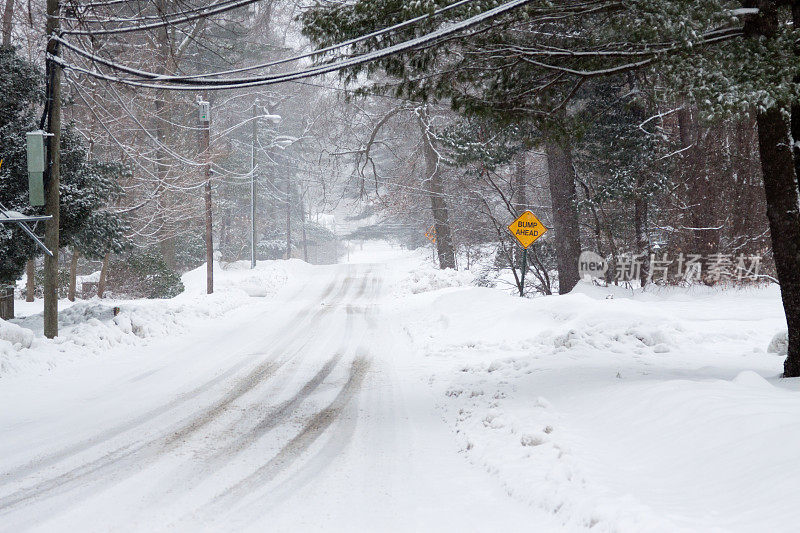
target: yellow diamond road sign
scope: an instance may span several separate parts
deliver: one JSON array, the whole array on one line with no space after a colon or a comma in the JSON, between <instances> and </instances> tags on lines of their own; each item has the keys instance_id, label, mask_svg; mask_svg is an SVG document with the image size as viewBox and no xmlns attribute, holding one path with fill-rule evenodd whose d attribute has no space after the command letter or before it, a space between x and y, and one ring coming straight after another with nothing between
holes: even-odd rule
<instances>
[{"instance_id":1,"label":"yellow diamond road sign","mask_svg":"<svg viewBox=\"0 0 800 533\"><path fill-rule=\"evenodd\" d=\"M544 234L548 230L531 211L526 211L515 220L508 227L514 237L518 240L522 247L526 249Z\"/></svg>"},{"instance_id":2,"label":"yellow diamond road sign","mask_svg":"<svg viewBox=\"0 0 800 533\"><path fill-rule=\"evenodd\" d=\"M435 225L433 225L426 231L425 236L434 244L436 244L436 234Z\"/></svg>"}]
</instances>

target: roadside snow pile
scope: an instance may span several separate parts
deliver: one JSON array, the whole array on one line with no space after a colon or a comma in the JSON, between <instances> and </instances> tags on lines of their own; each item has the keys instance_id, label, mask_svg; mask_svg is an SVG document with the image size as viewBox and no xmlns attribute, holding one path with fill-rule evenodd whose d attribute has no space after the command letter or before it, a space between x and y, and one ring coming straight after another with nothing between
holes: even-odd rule
<instances>
[{"instance_id":1,"label":"roadside snow pile","mask_svg":"<svg viewBox=\"0 0 800 533\"><path fill-rule=\"evenodd\" d=\"M424 293L446 288L469 286L474 282L474 277L469 271L460 271L452 269L439 269L425 265L418 268L410 272L408 276L399 281L396 287L396 293L400 295Z\"/></svg>"},{"instance_id":2,"label":"roadside snow pile","mask_svg":"<svg viewBox=\"0 0 800 533\"><path fill-rule=\"evenodd\" d=\"M259 261L255 269L250 269L250 261L239 261L232 263L214 263L214 284L215 292L237 292L246 296L259 297L268 297L273 295L285 284L288 271L297 272L309 268L308 264L298 259L291 259L287 261ZM180 297L206 295L206 268L205 264L200 267L184 274L181 278L185 288L184 292Z\"/></svg>"},{"instance_id":3,"label":"roadside snow pile","mask_svg":"<svg viewBox=\"0 0 800 533\"><path fill-rule=\"evenodd\" d=\"M735 350L740 354L764 351L769 341L768 332L774 331L781 322L781 306L773 299L774 291L767 289L752 294L733 291L700 298L686 299L676 294L657 299L649 295L607 298L605 293L589 294L578 291L565 296L529 299L511 297L498 290L476 287L435 294L420 294L409 297L409 304L424 309L406 330L425 352L457 355L462 349L534 351L538 356L565 352L582 357L615 354L639 356L657 354L664 356L675 351L698 351L725 356Z\"/></svg>"},{"instance_id":4,"label":"roadside snow pile","mask_svg":"<svg viewBox=\"0 0 800 533\"><path fill-rule=\"evenodd\" d=\"M0 353L14 349L30 348L33 339L33 332L17 325L0 319Z\"/></svg>"},{"instance_id":5,"label":"roadside snow pile","mask_svg":"<svg viewBox=\"0 0 800 533\"><path fill-rule=\"evenodd\" d=\"M397 310L410 341L424 357L417 364L429 370L430 382L445 417L468 460L495 476L510 495L554 514L570 531L590 527L594 531L793 531L800 518L800 509L791 502L792 491L800 474L796 451L800 443L800 380L780 380L783 358L764 354L773 333L785 325L779 294L775 288L694 293L676 290L652 294L583 286L570 295L531 299L509 297L494 289L472 288L409 296Z\"/></svg>"},{"instance_id":6,"label":"roadside snow pile","mask_svg":"<svg viewBox=\"0 0 800 533\"><path fill-rule=\"evenodd\" d=\"M59 336L52 340L43 338L43 316L41 312L10 321L0 321L0 378L7 374L30 370L45 370L66 361L101 355L118 346L143 344L147 339L185 333L204 320L217 317L248 304L252 296L263 297L273 296L286 282L289 268L297 270L308 266L301 261L294 260L290 262L276 261L262 262L257 269L250 270L248 261L215 268L215 293L206 295L205 265L181 276L187 290L175 298L164 300L98 300L80 301L62 309L59 314Z\"/></svg>"}]
</instances>

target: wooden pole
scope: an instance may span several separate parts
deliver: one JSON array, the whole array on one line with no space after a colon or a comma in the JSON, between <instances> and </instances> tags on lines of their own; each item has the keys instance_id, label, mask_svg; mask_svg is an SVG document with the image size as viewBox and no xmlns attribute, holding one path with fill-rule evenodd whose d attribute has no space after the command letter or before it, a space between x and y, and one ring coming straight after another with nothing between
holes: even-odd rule
<instances>
[{"instance_id":1,"label":"wooden pole","mask_svg":"<svg viewBox=\"0 0 800 533\"><path fill-rule=\"evenodd\" d=\"M26 302L34 302L35 282L35 261L31 259L26 262Z\"/></svg>"},{"instance_id":2,"label":"wooden pole","mask_svg":"<svg viewBox=\"0 0 800 533\"><path fill-rule=\"evenodd\" d=\"M58 267L60 212L60 152L61 130L61 67L53 61L48 61L48 123L47 131L53 135L49 139L49 166L48 179L45 194L45 212L52 217L45 224L45 244L53 256L44 255L44 301L43 324L44 334L48 339L58 336ZM60 0L47 0L46 35L48 39L56 34L60 27ZM48 54L58 57L59 49L57 41L49 40L47 46Z\"/></svg>"},{"instance_id":3,"label":"wooden pole","mask_svg":"<svg viewBox=\"0 0 800 533\"><path fill-rule=\"evenodd\" d=\"M107 274L110 257L110 253L108 251L104 257L101 269L98 285L97 295L99 298L103 298L106 286Z\"/></svg>"},{"instance_id":4,"label":"wooden pole","mask_svg":"<svg viewBox=\"0 0 800 533\"><path fill-rule=\"evenodd\" d=\"M309 262L308 248L307 243L307 237L305 223L305 200L301 198L301 217L303 246L304 258L304 262Z\"/></svg>"},{"instance_id":5,"label":"wooden pole","mask_svg":"<svg viewBox=\"0 0 800 533\"><path fill-rule=\"evenodd\" d=\"M208 120L202 121L201 146L202 153L204 153L206 161L205 166L205 185L204 189L205 201L205 237L206 249L207 271L207 294L213 294L213 234L211 186L211 161L209 152L210 140L210 116Z\"/></svg>"},{"instance_id":6,"label":"wooden pole","mask_svg":"<svg viewBox=\"0 0 800 533\"><path fill-rule=\"evenodd\" d=\"M252 110L253 115L252 134L252 144L251 163L250 167L251 171L251 269L256 267L257 261L256 253L257 241L256 210L257 198L256 177L255 173L258 136L258 121L256 117L258 116L258 105L254 102Z\"/></svg>"},{"instance_id":7,"label":"wooden pole","mask_svg":"<svg viewBox=\"0 0 800 533\"><path fill-rule=\"evenodd\" d=\"M291 260L291 248L292 244L291 233L291 183L289 175L287 173L286 184L286 216L287 238L287 247L286 258Z\"/></svg>"},{"instance_id":8,"label":"wooden pole","mask_svg":"<svg viewBox=\"0 0 800 533\"><path fill-rule=\"evenodd\" d=\"M70 268L70 274L68 294L68 300L74 303L76 296L76 285L77 269L78 261L80 254L78 250L74 249L71 259Z\"/></svg>"}]
</instances>

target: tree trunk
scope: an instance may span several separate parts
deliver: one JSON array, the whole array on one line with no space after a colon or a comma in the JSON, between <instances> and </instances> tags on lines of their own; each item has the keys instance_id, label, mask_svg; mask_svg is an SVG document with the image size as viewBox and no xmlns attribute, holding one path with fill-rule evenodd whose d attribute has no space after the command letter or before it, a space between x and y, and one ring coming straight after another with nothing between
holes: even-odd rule
<instances>
[{"instance_id":1,"label":"tree trunk","mask_svg":"<svg viewBox=\"0 0 800 533\"><path fill-rule=\"evenodd\" d=\"M5 8L4 8L2 20L2 47L7 47L11 46L11 40L13 25L13 17L15 0L6 0Z\"/></svg>"},{"instance_id":2,"label":"tree trunk","mask_svg":"<svg viewBox=\"0 0 800 533\"><path fill-rule=\"evenodd\" d=\"M103 259L103 261L100 274L100 278L98 283L97 296L102 299L106 288L107 273L110 257L110 253L106 253Z\"/></svg>"},{"instance_id":3,"label":"tree trunk","mask_svg":"<svg viewBox=\"0 0 800 533\"><path fill-rule=\"evenodd\" d=\"M786 377L800 377L800 212L798 206L798 189L791 150L788 143L789 137L786 125L779 109L773 108L757 115L759 135L759 151L761 160L774 259L787 321L789 336L788 356L785 362L784 373Z\"/></svg>"},{"instance_id":4,"label":"tree trunk","mask_svg":"<svg viewBox=\"0 0 800 533\"><path fill-rule=\"evenodd\" d=\"M577 198L571 154L571 148L566 140L549 139L546 143L546 149L548 165L549 185L551 196L555 237L554 241L559 279L559 294L565 294L571 291L579 281L580 235L576 202Z\"/></svg>"},{"instance_id":5,"label":"tree trunk","mask_svg":"<svg viewBox=\"0 0 800 533\"><path fill-rule=\"evenodd\" d=\"M158 143L155 153L155 171L159 182L156 187L158 228L158 245L165 263L173 270L177 270L177 261L175 249L176 239L175 235L176 227L169 213L172 206L172 194L168 186L170 179L169 155L162 146L170 145L169 125L171 105L171 96L168 90L156 90L154 101L155 115L152 119ZM154 70L157 74L170 75L176 73L172 42L168 26L155 30L155 42L156 46ZM170 8L167 0L155 0L155 7L159 13L168 13Z\"/></svg>"},{"instance_id":6,"label":"tree trunk","mask_svg":"<svg viewBox=\"0 0 800 533\"><path fill-rule=\"evenodd\" d=\"M53 134L49 139L50 164L45 201L45 213L53 217L45 222L45 244L53 256L44 255L44 299L43 328L45 337L54 339L58 334L58 266L60 215L60 153L61 131L61 68L53 62L48 62L49 82L49 98L48 131ZM57 34L60 26L59 11L59 0L47 0L47 10L46 35ZM56 57L59 51L57 43L51 40L48 44L48 51Z\"/></svg>"},{"instance_id":7,"label":"tree trunk","mask_svg":"<svg viewBox=\"0 0 800 533\"><path fill-rule=\"evenodd\" d=\"M221 204L222 204L219 231L219 242L218 246L223 255L222 256L224 261L240 259L238 251L235 256L227 256L230 252L228 245L230 241L229 236L229 231L231 216L231 209L229 204L228 191L231 190L227 187L223 187L221 193L224 197L219 199Z\"/></svg>"},{"instance_id":8,"label":"tree trunk","mask_svg":"<svg viewBox=\"0 0 800 533\"><path fill-rule=\"evenodd\" d=\"M69 301L74 302L76 297L76 285L77 267L78 261L80 254L78 250L74 249L71 259L70 268L70 277L69 282L68 297Z\"/></svg>"},{"instance_id":9,"label":"tree trunk","mask_svg":"<svg viewBox=\"0 0 800 533\"><path fill-rule=\"evenodd\" d=\"M685 150L689 148L693 142L693 132L691 128L691 112L685 103L684 105L678 112L678 123L679 135L681 143L681 149Z\"/></svg>"},{"instance_id":10,"label":"tree trunk","mask_svg":"<svg viewBox=\"0 0 800 533\"><path fill-rule=\"evenodd\" d=\"M514 207L517 216L521 215L527 208L527 197L526 193L527 175L527 152L523 150L516 155L514 162Z\"/></svg>"},{"instance_id":11,"label":"tree trunk","mask_svg":"<svg viewBox=\"0 0 800 533\"><path fill-rule=\"evenodd\" d=\"M796 100L792 103L791 112L791 135L793 142L793 149L795 172L795 179L800 184L800 100ZM796 30L800 28L800 0L794 0L792 4L792 10L793 26ZM800 60L800 39L795 41L794 54L798 62ZM800 87L800 74L797 74L793 80Z\"/></svg>"},{"instance_id":12,"label":"tree trunk","mask_svg":"<svg viewBox=\"0 0 800 533\"><path fill-rule=\"evenodd\" d=\"M800 244L800 217L798 213L800 198L795 202L794 219L793 223L796 230L794 240L794 261L787 260L784 268L794 274L794 286L788 290L784 290L784 282L780 275L783 304L786 312L789 332L789 344L788 355L784 367L784 377L800 377L800 279L800 252L798 248ZM791 112L791 137L793 141L794 169L795 173L794 182L794 192L800 197L800 101L796 100L792 103ZM792 4L792 11L793 25L795 29L800 28L800 0L794 0ZM800 60L800 41L795 41L795 56ZM793 80L796 84L800 84L800 73ZM787 202L790 206L792 202ZM776 256L776 266L778 261Z\"/></svg>"},{"instance_id":13,"label":"tree trunk","mask_svg":"<svg viewBox=\"0 0 800 533\"><path fill-rule=\"evenodd\" d=\"M690 207L687 216L689 253L701 255L703 282L712 283L706 276L710 265L710 256L720 251L720 233L717 227L717 207L720 196L718 189L718 178L714 173L714 168L700 145L702 137L700 127L689 110L685 109L680 112L678 117L681 142L681 148L685 150L682 159L682 168L686 186L687 203Z\"/></svg>"},{"instance_id":14,"label":"tree trunk","mask_svg":"<svg viewBox=\"0 0 800 533\"><path fill-rule=\"evenodd\" d=\"M35 284L35 261L32 259L27 261L26 266L26 302L34 302Z\"/></svg>"},{"instance_id":15,"label":"tree trunk","mask_svg":"<svg viewBox=\"0 0 800 533\"><path fill-rule=\"evenodd\" d=\"M257 118L259 114L258 104L254 101L252 109L252 114L253 118L252 125L252 138L250 167L251 175L250 185L251 201L251 220L251 241L251 268L255 268L257 260L257 221L256 217L257 207L257 181L256 177L257 153L256 148L258 144L258 128L259 124Z\"/></svg>"},{"instance_id":16,"label":"tree trunk","mask_svg":"<svg viewBox=\"0 0 800 533\"><path fill-rule=\"evenodd\" d=\"M798 202L799 191L790 142L790 133L779 106L757 113L759 152L762 169L774 260L788 327L788 355L784 365L784 377L800 377L800 206ZM761 0L750 7L759 7L759 15L745 22L745 34L751 38L772 37L776 33L778 25L777 6L774 1Z\"/></svg>"},{"instance_id":17,"label":"tree trunk","mask_svg":"<svg viewBox=\"0 0 800 533\"><path fill-rule=\"evenodd\" d=\"M455 268L455 255L452 238L452 228L450 227L448 209L444 196L439 155L435 150L434 143L429 131L429 126L427 122L427 115L423 110L418 118L421 131L426 168L426 174L427 188L430 195L436 235L436 249L439 261L439 269Z\"/></svg>"},{"instance_id":18,"label":"tree trunk","mask_svg":"<svg viewBox=\"0 0 800 533\"><path fill-rule=\"evenodd\" d=\"M5 320L9 320L15 317L14 305L15 301L14 296L14 285L0 285L0 319Z\"/></svg>"},{"instance_id":19,"label":"tree trunk","mask_svg":"<svg viewBox=\"0 0 800 533\"><path fill-rule=\"evenodd\" d=\"M648 201L645 195L640 191L644 184L642 178L637 177L637 193L634 199L634 224L636 235L636 242L637 254L643 257L640 272L640 283L643 288L646 284L649 277L649 257L651 252L647 226L648 212Z\"/></svg>"},{"instance_id":20,"label":"tree trunk","mask_svg":"<svg viewBox=\"0 0 800 533\"><path fill-rule=\"evenodd\" d=\"M307 241L306 227L305 220L305 205L304 200L301 204L301 222L302 236L304 257L304 261L308 263L309 259Z\"/></svg>"},{"instance_id":21,"label":"tree trunk","mask_svg":"<svg viewBox=\"0 0 800 533\"><path fill-rule=\"evenodd\" d=\"M650 267L650 258L652 251L650 240L648 215L650 201L648 194L649 175L646 168L640 168L635 177L634 202L634 224L636 244L636 253L642 259L639 274L640 287L645 287L651 278ZM647 117L656 115L659 110L645 104L643 100L637 100L632 105L630 109L633 118L640 123L646 121ZM639 83L634 76L629 75L629 87L631 91L639 91Z\"/></svg>"},{"instance_id":22,"label":"tree trunk","mask_svg":"<svg viewBox=\"0 0 800 533\"><path fill-rule=\"evenodd\" d=\"M287 175L286 188L286 226L287 244L286 259L291 259L292 254L291 253L292 244L291 231L291 183Z\"/></svg>"}]
</instances>

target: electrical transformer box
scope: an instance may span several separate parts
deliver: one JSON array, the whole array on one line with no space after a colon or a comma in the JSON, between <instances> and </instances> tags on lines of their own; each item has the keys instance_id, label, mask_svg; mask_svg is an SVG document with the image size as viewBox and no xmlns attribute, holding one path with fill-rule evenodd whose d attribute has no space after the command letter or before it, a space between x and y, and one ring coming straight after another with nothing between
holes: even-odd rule
<instances>
[{"instance_id":1,"label":"electrical transformer box","mask_svg":"<svg viewBox=\"0 0 800 533\"><path fill-rule=\"evenodd\" d=\"M38 130L26 133L27 158L27 162L29 182L29 201L32 206L41 206L45 204L44 191L44 174L46 167L46 146L45 142L46 134L43 130Z\"/></svg>"},{"instance_id":2,"label":"electrical transformer box","mask_svg":"<svg viewBox=\"0 0 800 533\"><path fill-rule=\"evenodd\" d=\"M202 122L210 122L210 102L206 101L198 101L199 115L199 120Z\"/></svg>"}]
</instances>

